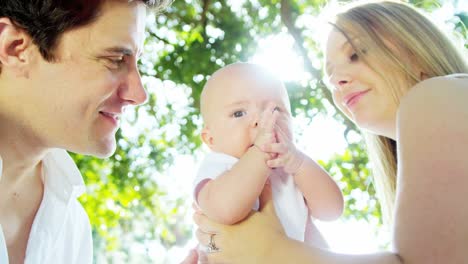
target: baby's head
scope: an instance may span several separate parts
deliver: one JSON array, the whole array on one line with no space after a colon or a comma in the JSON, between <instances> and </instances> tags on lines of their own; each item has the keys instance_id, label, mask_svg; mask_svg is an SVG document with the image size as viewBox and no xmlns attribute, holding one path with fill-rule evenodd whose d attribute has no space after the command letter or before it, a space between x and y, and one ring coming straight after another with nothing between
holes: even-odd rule
<instances>
[{"instance_id":1,"label":"baby's head","mask_svg":"<svg viewBox=\"0 0 468 264\"><path fill-rule=\"evenodd\" d=\"M290 105L287 92L281 81L260 66L248 63L236 63L227 66L215 72L205 85L201 95L201 112L204 122L204 126L201 137L204 142L211 150L223 153L239 158L252 146L258 130L257 126L262 113L265 109L268 103L272 102L277 106L280 111L290 115Z\"/></svg>"}]
</instances>

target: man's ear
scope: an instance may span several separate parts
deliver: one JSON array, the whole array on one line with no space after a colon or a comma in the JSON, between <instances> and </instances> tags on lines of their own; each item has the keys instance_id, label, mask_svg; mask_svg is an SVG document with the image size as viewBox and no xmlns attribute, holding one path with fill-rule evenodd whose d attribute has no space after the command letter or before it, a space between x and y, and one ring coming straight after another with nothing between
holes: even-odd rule
<instances>
[{"instance_id":1,"label":"man's ear","mask_svg":"<svg viewBox=\"0 0 468 264\"><path fill-rule=\"evenodd\" d=\"M28 64L30 60L29 55L29 48L31 47L32 43L31 37L22 29L14 24L10 19L5 17L0 17L0 62L3 68L9 68L15 71L19 74L25 74L25 69L24 65Z\"/></svg>"},{"instance_id":2,"label":"man's ear","mask_svg":"<svg viewBox=\"0 0 468 264\"><path fill-rule=\"evenodd\" d=\"M205 126L202 130L201 134L201 138L204 143L210 148L213 146L213 138L210 131L208 127Z\"/></svg>"}]
</instances>

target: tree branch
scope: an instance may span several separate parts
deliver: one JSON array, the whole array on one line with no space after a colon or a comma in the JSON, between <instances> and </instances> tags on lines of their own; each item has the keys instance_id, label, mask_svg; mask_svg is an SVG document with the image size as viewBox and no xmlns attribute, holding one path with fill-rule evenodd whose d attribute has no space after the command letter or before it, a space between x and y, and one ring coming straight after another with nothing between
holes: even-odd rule
<instances>
[{"instance_id":1,"label":"tree branch","mask_svg":"<svg viewBox=\"0 0 468 264\"><path fill-rule=\"evenodd\" d=\"M158 36L157 34L149 30L146 32L148 32L150 36L155 38L169 45L174 45L172 42L171 44L169 40L168 42L168 40Z\"/></svg>"},{"instance_id":2,"label":"tree branch","mask_svg":"<svg viewBox=\"0 0 468 264\"><path fill-rule=\"evenodd\" d=\"M338 114L343 117L346 128L345 133L345 139L350 129L351 130L357 130L355 124L350 121L334 104L331 92L327 89L326 85L322 82L322 75L320 71L314 67L308 55L308 51L304 46L304 39L301 30L295 26L295 22L292 16L291 4L290 3L291 0L281 0L281 8L280 13L281 19L283 23L286 27L289 33L293 37L295 44L303 58L305 70L311 74L317 81L317 86L321 91L327 101L336 109Z\"/></svg>"},{"instance_id":3,"label":"tree branch","mask_svg":"<svg viewBox=\"0 0 468 264\"><path fill-rule=\"evenodd\" d=\"M210 0L203 0L203 7L201 17L201 23L204 37L206 37L206 28L208 23L207 14L210 3Z\"/></svg>"}]
</instances>

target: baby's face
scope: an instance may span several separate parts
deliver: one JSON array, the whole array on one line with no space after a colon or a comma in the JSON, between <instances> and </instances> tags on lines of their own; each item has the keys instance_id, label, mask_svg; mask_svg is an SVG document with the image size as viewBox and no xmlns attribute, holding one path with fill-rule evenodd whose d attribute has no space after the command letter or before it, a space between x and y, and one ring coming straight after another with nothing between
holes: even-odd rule
<instances>
[{"instance_id":1,"label":"baby's face","mask_svg":"<svg viewBox=\"0 0 468 264\"><path fill-rule=\"evenodd\" d=\"M286 115L290 115L290 107L287 93L282 83L278 81L260 77L253 72L253 73L240 69L226 70L226 71L214 76L207 85L205 89L208 89L204 95L203 106L205 121L205 131L210 137L204 136L204 141L213 151L220 152L239 158L252 146L257 134L258 129L257 125L263 112L269 103L274 103L278 110Z\"/></svg>"}]
</instances>

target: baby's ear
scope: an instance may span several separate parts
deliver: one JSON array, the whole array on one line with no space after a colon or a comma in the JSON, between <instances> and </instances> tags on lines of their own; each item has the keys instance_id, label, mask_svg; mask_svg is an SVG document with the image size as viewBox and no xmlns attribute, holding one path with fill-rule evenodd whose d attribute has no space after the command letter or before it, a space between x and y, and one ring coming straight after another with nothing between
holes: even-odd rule
<instances>
[{"instance_id":1,"label":"baby's ear","mask_svg":"<svg viewBox=\"0 0 468 264\"><path fill-rule=\"evenodd\" d=\"M210 149L213 145L213 138L210 131L208 127L204 127L202 130L201 135L202 140Z\"/></svg>"}]
</instances>

